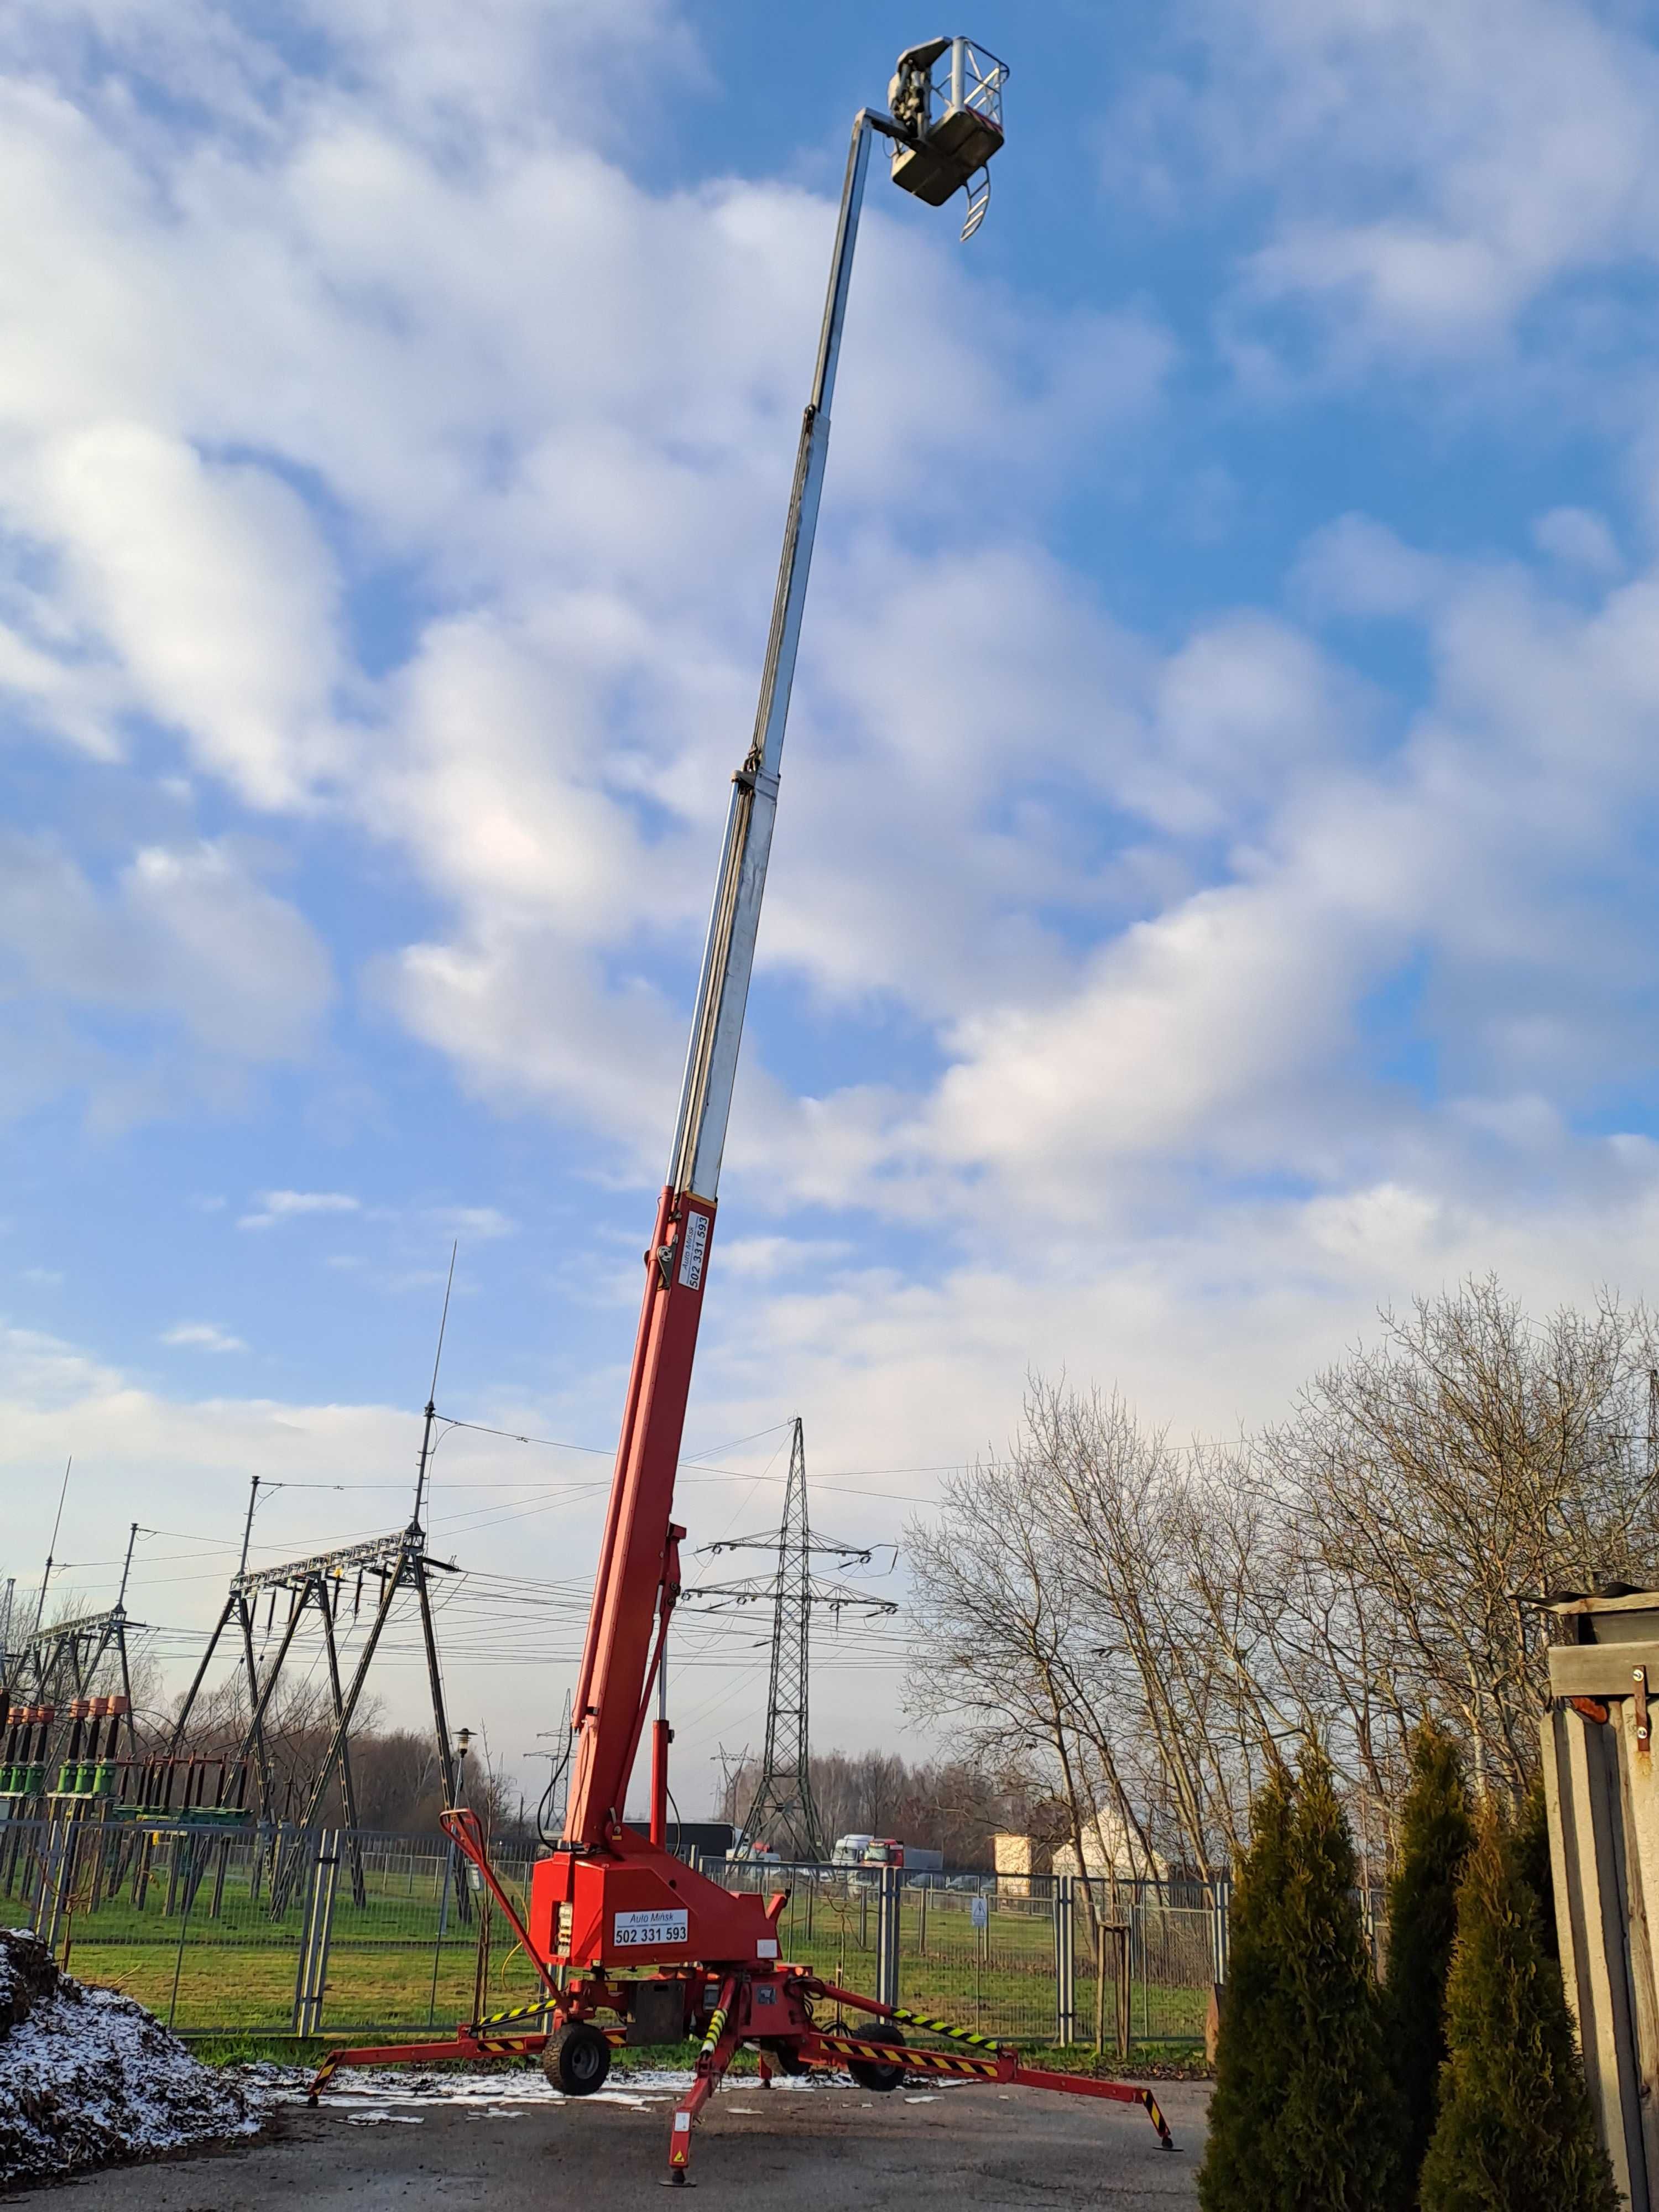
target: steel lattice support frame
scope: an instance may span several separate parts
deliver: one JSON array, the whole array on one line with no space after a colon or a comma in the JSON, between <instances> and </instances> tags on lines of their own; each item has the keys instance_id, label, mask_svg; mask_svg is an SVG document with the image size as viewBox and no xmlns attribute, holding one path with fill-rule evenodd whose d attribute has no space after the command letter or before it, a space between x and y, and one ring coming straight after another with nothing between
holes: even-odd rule
<instances>
[{"instance_id":1,"label":"steel lattice support frame","mask_svg":"<svg viewBox=\"0 0 1659 2212\"><path fill-rule=\"evenodd\" d=\"M51 1705L58 1711L40 1757L51 1778L62 1761L73 1723L70 1709L72 1701L89 1696L101 1668L109 1662L118 1678L125 1708L112 1725L106 1754L114 1757L124 1726L129 1757L137 1756L137 1739L132 1711L129 1632L144 1626L130 1620L123 1603L114 1607L37 1629L7 1657L7 1671L0 1681L0 1705Z\"/></svg>"},{"instance_id":2,"label":"steel lattice support frame","mask_svg":"<svg viewBox=\"0 0 1659 2212\"><path fill-rule=\"evenodd\" d=\"M765 1741L761 1780L744 1824L740 1846L764 1838L790 1857L814 1862L828 1856L811 1780L809 1692L811 1616L812 1608L811 1550L802 1420L797 1417L793 1425L785 1504L779 1535Z\"/></svg>"},{"instance_id":3,"label":"steel lattice support frame","mask_svg":"<svg viewBox=\"0 0 1659 2212\"><path fill-rule=\"evenodd\" d=\"M301 1834L315 1831L331 1779L339 1785L348 1832L355 1836L358 1819L349 1748L350 1729L374 1658L399 1591L412 1591L417 1601L431 1695L437 1756L446 1806L453 1805L457 1781L444 1699L430 1599L429 1577L433 1571L454 1572L454 1564L430 1557L418 1521L393 1534L272 1567L237 1572L175 1722L169 1749L176 1756L222 1632L234 1623L240 1633L249 1716L237 1757L254 1759L258 1792L256 1816L262 1829L278 1826L273 1771L265 1741L265 1723L292 1644L309 1608L319 1616L326 1658L331 1720L331 1740L305 1806L294 1826ZM353 1572L376 1577L381 1585L374 1620L349 1686L342 1686L336 1628L343 1580ZM274 1657L262 1678L254 1648L256 1601L266 1592L289 1595L289 1612ZM289 1895L293 1878L285 1863L272 1882L273 1910L281 1911ZM364 1902L363 1875L355 1841L350 1870L355 1902ZM470 1898L458 1891L459 1915L470 1918Z\"/></svg>"},{"instance_id":4,"label":"steel lattice support frame","mask_svg":"<svg viewBox=\"0 0 1659 2212\"><path fill-rule=\"evenodd\" d=\"M824 1860L829 1854L811 1787L809 1685L811 1622L815 1607L874 1615L892 1613L896 1607L847 1584L824 1580L812 1572L813 1558L829 1554L842 1565L870 1563L868 1548L813 1540L810 1525L803 1422L797 1416L793 1424L790 1461L782 1521L775 1534L724 1540L706 1548L711 1553L762 1549L775 1553L775 1567L771 1576L734 1584L688 1588L681 1593L688 1610L717 1612L765 1601L772 1607L773 1622L766 1732L760 1782L742 1826L738 1850L763 1840L785 1857L804 1862Z\"/></svg>"}]
</instances>

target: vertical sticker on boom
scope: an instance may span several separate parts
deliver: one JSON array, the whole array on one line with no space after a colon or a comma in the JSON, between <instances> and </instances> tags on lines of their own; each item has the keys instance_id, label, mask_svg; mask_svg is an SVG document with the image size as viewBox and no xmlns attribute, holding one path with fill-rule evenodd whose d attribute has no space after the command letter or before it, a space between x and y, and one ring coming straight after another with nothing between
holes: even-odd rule
<instances>
[{"instance_id":1,"label":"vertical sticker on boom","mask_svg":"<svg viewBox=\"0 0 1659 2212\"><path fill-rule=\"evenodd\" d=\"M679 1285L694 1291L700 1289L709 1226L708 1217L700 1212L689 1209L680 1242L681 1256L678 1274Z\"/></svg>"}]
</instances>

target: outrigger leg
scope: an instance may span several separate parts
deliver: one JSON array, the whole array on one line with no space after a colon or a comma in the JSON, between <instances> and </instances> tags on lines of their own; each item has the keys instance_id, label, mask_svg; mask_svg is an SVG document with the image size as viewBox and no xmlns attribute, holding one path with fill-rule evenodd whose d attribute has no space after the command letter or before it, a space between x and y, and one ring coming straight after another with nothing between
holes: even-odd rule
<instances>
[{"instance_id":1,"label":"outrigger leg","mask_svg":"<svg viewBox=\"0 0 1659 2212\"><path fill-rule=\"evenodd\" d=\"M719 2003L710 2019L701 2049L692 2084L675 2110L671 2133L667 2185L680 2187L690 2185L687 2169L690 2164L691 2132L697 2116L720 2085L740 2040L733 2017L738 1994L737 1977L729 1975L722 1984Z\"/></svg>"},{"instance_id":2,"label":"outrigger leg","mask_svg":"<svg viewBox=\"0 0 1659 2212\"><path fill-rule=\"evenodd\" d=\"M1167 2120L1151 2089L1141 2086L1080 2075L1063 2074L1026 2065L1016 2048L952 2024L899 2007L887 2006L831 1984L822 1984L824 1995L897 2024L909 2025L973 2049L941 2051L907 2045L901 2047L903 2071L915 2075L981 2081L1142 2106L1166 2151L1176 2149ZM851 2061L890 2064L901 2057L893 2044L863 2040L855 2030L830 2032L815 2031L800 2043L800 2055L815 2066L841 2066Z\"/></svg>"}]
</instances>

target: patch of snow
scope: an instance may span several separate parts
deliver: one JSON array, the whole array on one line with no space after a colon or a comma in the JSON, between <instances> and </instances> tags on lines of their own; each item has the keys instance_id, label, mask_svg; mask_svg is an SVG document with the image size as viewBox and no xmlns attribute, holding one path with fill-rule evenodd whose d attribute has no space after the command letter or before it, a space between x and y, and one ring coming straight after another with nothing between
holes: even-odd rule
<instances>
[{"instance_id":1,"label":"patch of snow","mask_svg":"<svg viewBox=\"0 0 1659 2212\"><path fill-rule=\"evenodd\" d=\"M58 1971L45 1947L27 1930L0 1930L0 2185L52 2177L258 2132L262 2121L239 2086L198 2062L179 2041L135 2002L110 1990L88 1989Z\"/></svg>"},{"instance_id":2,"label":"patch of snow","mask_svg":"<svg viewBox=\"0 0 1659 2212\"><path fill-rule=\"evenodd\" d=\"M607 2087L587 2098L572 2099L549 2083L538 2065L504 2070L424 2074L390 2068L343 2069L333 2076L319 2100L320 2107L349 2112L367 2104L378 2110L439 2104L465 2108L482 2117L509 2117L508 2108L606 2103L639 2110L678 2101L696 2078L689 2069L644 2069L615 2072ZM223 2069L234 2080L255 2109L305 2102L314 2069L261 2062ZM850 2086L846 2076L817 2072L803 2076L775 2075L771 2092L818 2094ZM723 2089L753 2092L757 2085L748 2077L727 2078Z\"/></svg>"}]
</instances>

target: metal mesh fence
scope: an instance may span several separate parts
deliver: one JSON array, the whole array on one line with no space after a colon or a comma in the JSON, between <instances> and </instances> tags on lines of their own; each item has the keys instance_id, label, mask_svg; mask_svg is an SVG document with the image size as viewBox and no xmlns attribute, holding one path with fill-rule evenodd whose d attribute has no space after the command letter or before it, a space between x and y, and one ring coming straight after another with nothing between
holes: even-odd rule
<instances>
[{"instance_id":1,"label":"metal mesh fence","mask_svg":"<svg viewBox=\"0 0 1659 2212\"><path fill-rule=\"evenodd\" d=\"M1095 2042L1116 2049L1121 2014L1131 2042L1202 2042L1215 1961L1217 1913L1211 1906L1168 1905L1151 1886L1032 1875L897 1875L891 1903L896 1922L896 1986L886 1994L903 2006L995 2038L1032 2044ZM729 1889L790 1893L780 1924L781 1955L860 1994L880 1997L880 1869L797 1867L774 1861L711 1862L704 1869Z\"/></svg>"},{"instance_id":2,"label":"metal mesh fence","mask_svg":"<svg viewBox=\"0 0 1659 2212\"><path fill-rule=\"evenodd\" d=\"M879 1881L877 1870L726 1859L706 1863L702 1869L731 1892L752 1892L769 1896L784 1889L789 1895L780 1922L781 1955L829 1981L860 1990L874 1984L880 1919Z\"/></svg>"},{"instance_id":3,"label":"metal mesh fence","mask_svg":"<svg viewBox=\"0 0 1659 2212\"><path fill-rule=\"evenodd\" d=\"M1132 2040L1201 2042L1213 1976L1212 1919L1209 1911L1139 1903L1132 1914L1130 1943L1130 2030Z\"/></svg>"},{"instance_id":4,"label":"metal mesh fence","mask_svg":"<svg viewBox=\"0 0 1659 2212\"><path fill-rule=\"evenodd\" d=\"M31 1924L51 1941L60 1962L88 1983L120 1989L172 2025L271 2031L289 2026L314 1839L237 1832L65 1823L14 1822L0 1826L0 1902L9 1925ZM288 1893L274 1910L272 1879Z\"/></svg>"},{"instance_id":5,"label":"metal mesh fence","mask_svg":"<svg viewBox=\"0 0 1659 2212\"><path fill-rule=\"evenodd\" d=\"M500 1913L488 1911L475 1875L442 1837L11 1821L0 1824L0 1924L35 1926L80 1979L125 1990L176 2027L200 2033L438 2029L537 2001L542 1984ZM1096 1878L906 1873L865 1867L790 1866L766 1861L710 1860L702 1870L729 1889L788 1895L778 1923L781 1956L829 1982L997 2038L1032 2045L1200 2042L1212 1983L1225 1975L1227 1885L1214 1894ZM532 1859L528 1847L504 1842L494 1852L496 1870L522 1916L527 1903ZM1362 1899L1380 1965L1387 1939L1376 1893Z\"/></svg>"},{"instance_id":6,"label":"metal mesh fence","mask_svg":"<svg viewBox=\"0 0 1659 2212\"><path fill-rule=\"evenodd\" d=\"M533 2000L541 1984L499 1913L486 1911L475 1874L445 1838L342 1833L318 2024L330 2031L448 2026ZM527 1855L502 1849L491 1860L522 1918L526 1907L530 1863Z\"/></svg>"},{"instance_id":7,"label":"metal mesh fence","mask_svg":"<svg viewBox=\"0 0 1659 2212\"><path fill-rule=\"evenodd\" d=\"M1056 1886L1051 1877L987 1877L969 1888L907 1885L901 1893L898 1986L902 2004L986 2035L1013 2041L1050 2043L1059 2037L1061 1986L1056 1933Z\"/></svg>"}]
</instances>

